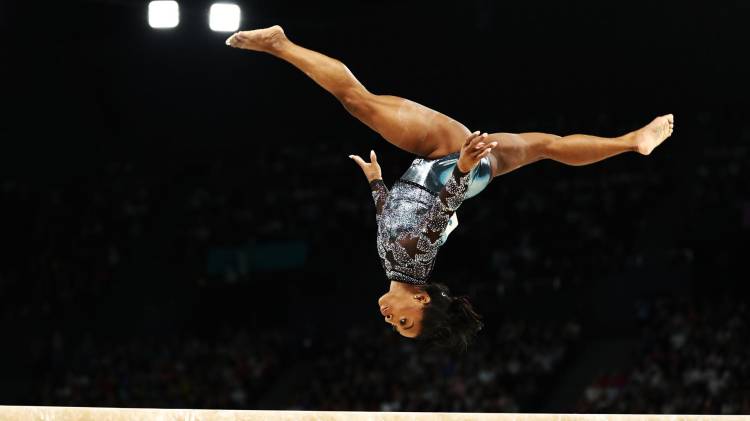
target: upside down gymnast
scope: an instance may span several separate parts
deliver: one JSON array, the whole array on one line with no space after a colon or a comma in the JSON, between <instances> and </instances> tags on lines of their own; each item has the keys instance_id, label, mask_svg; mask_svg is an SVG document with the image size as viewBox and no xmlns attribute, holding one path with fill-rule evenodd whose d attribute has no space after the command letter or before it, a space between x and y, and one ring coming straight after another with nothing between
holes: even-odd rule
<instances>
[{"instance_id":1,"label":"upside down gymnast","mask_svg":"<svg viewBox=\"0 0 750 421\"><path fill-rule=\"evenodd\" d=\"M455 212L464 200L480 193L493 178L542 159L550 159L569 165L579 166L590 164L624 152L636 152L647 155L673 133L674 115L660 116L644 127L616 138L607 138L578 134L563 137L545 133L472 133L462 124L445 115L409 100L393 96L372 94L362 85L342 62L298 45L289 40L280 25L263 29L237 32L225 41L231 47L268 53L294 65L340 101L348 112L396 146L417 156L409 168L390 190L384 184L375 152L371 150L370 163L355 155L350 156L360 167L369 181L376 209L377 231L377 249L390 286L389 291L379 298L378 304L385 321L403 336L423 340L437 346L458 350L465 349L483 325L466 296L452 297L446 285L430 282L430 276L438 250L458 223Z\"/></svg>"}]
</instances>

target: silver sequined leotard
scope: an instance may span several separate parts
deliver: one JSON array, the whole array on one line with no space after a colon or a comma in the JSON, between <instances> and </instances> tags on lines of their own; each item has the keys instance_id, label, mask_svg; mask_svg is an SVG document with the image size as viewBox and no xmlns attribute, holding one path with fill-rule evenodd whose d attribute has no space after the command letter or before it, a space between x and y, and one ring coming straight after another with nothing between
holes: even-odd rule
<instances>
[{"instance_id":1,"label":"silver sequined leotard","mask_svg":"<svg viewBox=\"0 0 750 421\"><path fill-rule=\"evenodd\" d=\"M459 154L455 153L441 158L432 160L417 158L389 192L382 180L374 180L370 184L376 207L376 218L378 227L377 246L383 267L389 280L421 285L426 284L433 267L438 249L446 242L448 234L458 225L455 211L466 198L473 197L484 189L492 179L489 159L484 157L470 173L461 173L456 165Z\"/></svg>"}]
</instances>

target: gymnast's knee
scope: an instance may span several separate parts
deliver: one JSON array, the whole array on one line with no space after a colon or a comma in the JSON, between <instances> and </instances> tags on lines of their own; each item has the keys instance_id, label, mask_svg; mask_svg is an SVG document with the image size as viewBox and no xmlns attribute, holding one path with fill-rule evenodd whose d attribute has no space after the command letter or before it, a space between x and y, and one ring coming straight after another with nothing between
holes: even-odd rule
<instances>
[{"instance_id":1,"label":"gymnast's knee","mask_svg":"<svg viewBox=\"0 0 750 421\"><path fill-rule=\"evenodd\" d=\"M536 161L549 158L557 143L561 136L553 134L543 133L534 133L533 136L521 136L528 141L527 147L528 153L532 161Z\"/></svg>"},{"instance_id":2,"label":"gymnast's knee","mask_svg":"<svg viewBox=\"0 0 750 421\"><path fill-rule=\"evenodd\" d=\"M347 111L356 116L361 116L372 111L372 94L362 87L352 87L344 90L337 97Z\"/></svg>"}]
</instances>

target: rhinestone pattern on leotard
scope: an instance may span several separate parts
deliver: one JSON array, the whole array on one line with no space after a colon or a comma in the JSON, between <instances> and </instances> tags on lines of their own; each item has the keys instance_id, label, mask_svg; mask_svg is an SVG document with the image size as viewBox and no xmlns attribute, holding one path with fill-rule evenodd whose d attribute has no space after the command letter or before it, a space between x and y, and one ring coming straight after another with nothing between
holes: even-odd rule
<instances>
[{"instance_id":1,"label":"rhinestone pattern on leotard","mask_svg":"<svg viewBox=\"0 0 750 421\"><path fill-rule=\"evenodd\" d=\"M417 184L401 180L396 182L390 192L382 180L375 180L370 184L376 208L376 219L378 227L377 248L384 269L389 280L421 285L426 284L433 267L438 250L446 240L443 234L453 214L463 201L470 181L470 173L461 173L456 167L440 192L436 194Z\"/></svg>"}]
</instances>

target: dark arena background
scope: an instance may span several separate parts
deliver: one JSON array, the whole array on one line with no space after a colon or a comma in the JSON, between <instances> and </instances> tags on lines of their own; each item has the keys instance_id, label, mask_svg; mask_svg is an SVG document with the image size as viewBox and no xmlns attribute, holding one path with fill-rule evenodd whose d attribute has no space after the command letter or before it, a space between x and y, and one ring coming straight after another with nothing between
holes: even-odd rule
<instances>
[{"instance_id":1,"label":"dark arena background","mask_svg":"<svg viewBox=\"0 0 750 421\"><path fill-rule=\"evenodd\" d=\"M464 203L459 211L460 225L441 251L432 277L471 297L486 324L473 347L462 356L424 350L389 331L375 302L389 288L376 252L374 207L366 179L347 155L377 152L389 187L414 159L348 115L339 102L290 65L268 55L229 48L223 42L232 33L211 31L208 24L209 1L179 0L180 22L175 29L152 29L148 22L148 1L0 2L2 104L0 151L0 405L371 411L750 414L749 238L750 228L748 60L750 3L745 1L695 2L409 1L382 0L311 2L240 0L242 30L281 24L292 41L342 60L372 92L404 96L447 114L474 130L615 136L641 127L659 114L675 114L675 133L647 158L631 152L582 168L544 160L495 179L481 195Z\"/></svg>"}]
</instances>

